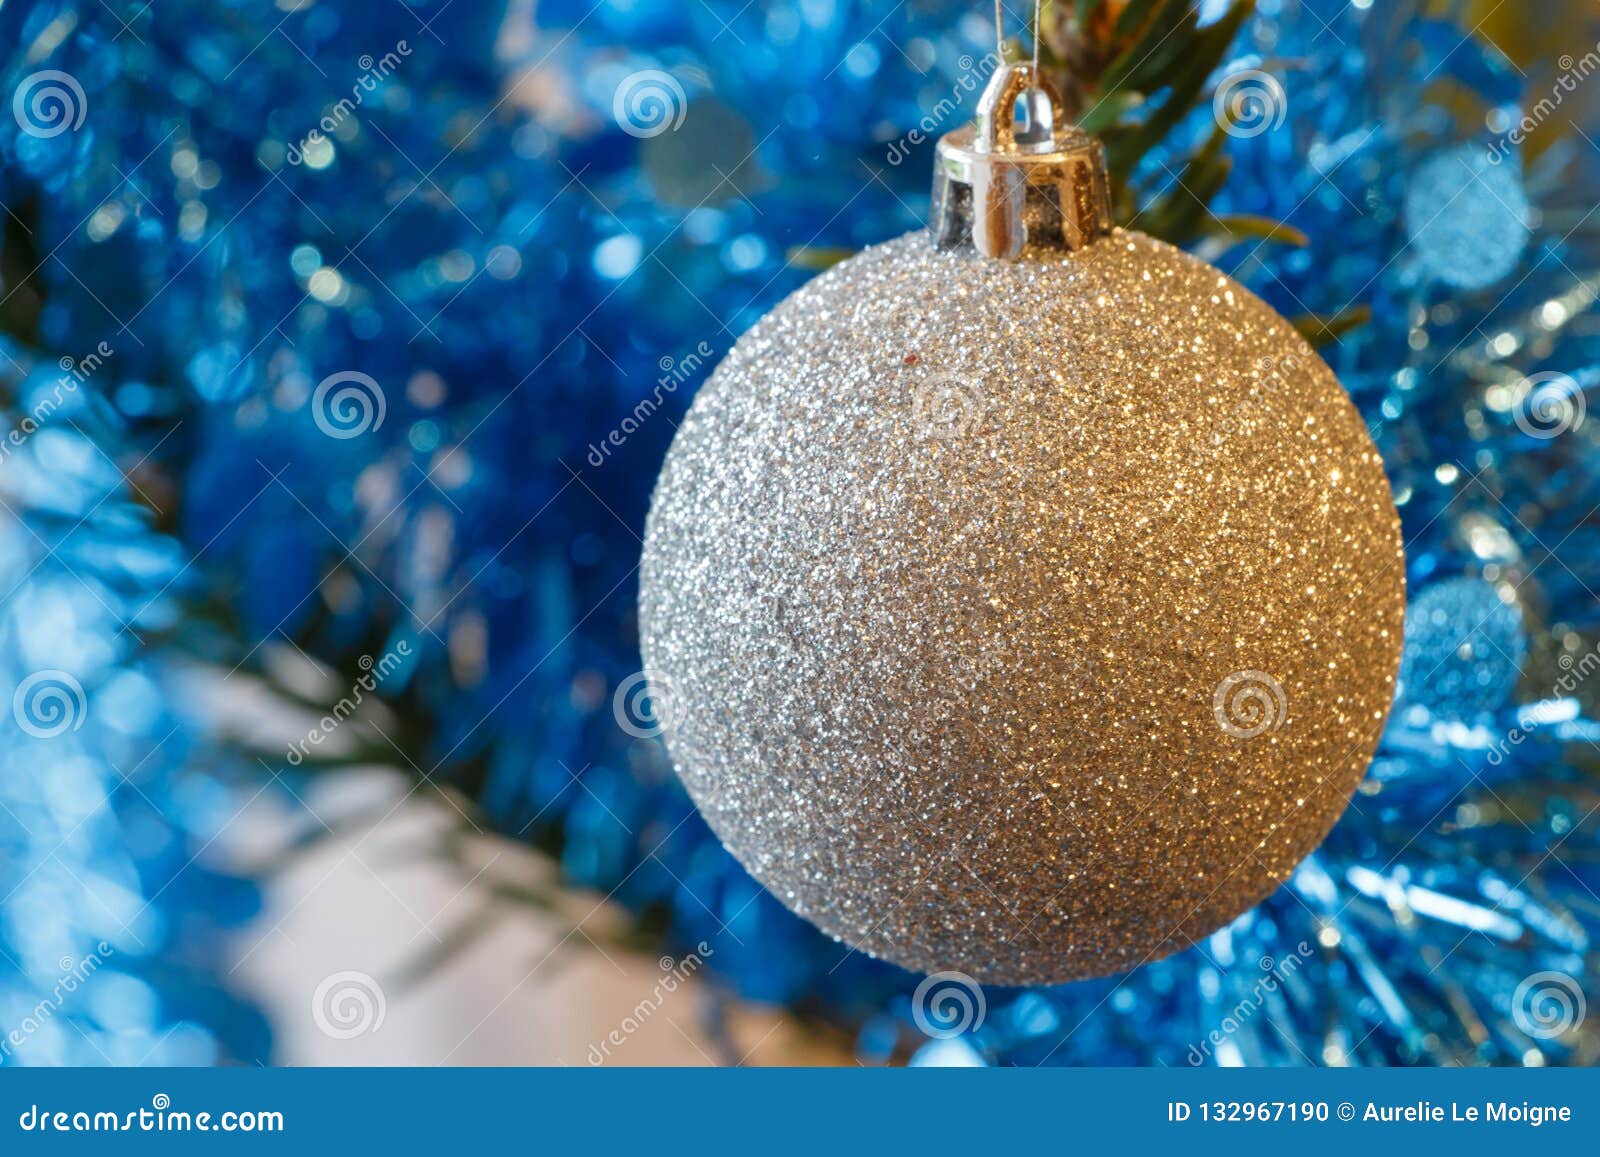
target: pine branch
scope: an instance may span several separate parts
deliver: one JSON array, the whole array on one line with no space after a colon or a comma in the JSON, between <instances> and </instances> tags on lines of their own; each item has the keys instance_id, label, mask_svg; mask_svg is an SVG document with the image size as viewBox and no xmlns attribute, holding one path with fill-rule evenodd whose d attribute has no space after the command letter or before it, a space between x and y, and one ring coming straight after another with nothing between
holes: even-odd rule
<instances>
[{"instance_id":1,"label":"pine branch","mask_svg":"<svg viewBox=\"0 0 1600 1157\"><path fill-rule=\"evenodd\" d=\"M1208 238L1251 239L1304 245L1304 237L1285 224L1253 218L1218 218L1209 207L1231 173L1231 162L1223 153L1226 130L1220 124L1198 148L1161 165L1155 193L1140 186L1140 166L1198 108L1212 101L1210 79L1223 63L1242 27L1255 11L1255 0L1235 0L1217 21L1201 27L1197 3L1186 0L1065 0L1045 6L1041 20L1042 63L1065 95L1067 116L1104 140L1117 222L1180 245Z\"/></svg>"}]
</instances>

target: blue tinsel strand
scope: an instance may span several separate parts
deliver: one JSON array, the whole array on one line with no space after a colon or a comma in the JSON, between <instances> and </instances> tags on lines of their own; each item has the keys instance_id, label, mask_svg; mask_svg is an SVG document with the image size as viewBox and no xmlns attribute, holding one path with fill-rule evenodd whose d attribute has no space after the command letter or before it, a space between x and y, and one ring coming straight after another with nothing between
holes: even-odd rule
<instances>
[{"instance_id":1,"label":"blue tinsel strand","mask_svg":"<svg viewBox=\"0 0 1600 1157\"><path fill-rule=\"evenodd\" d=\"M0 742L0 1064L205 1064L264 1056L267 1036L259 1018L219 979L220 931L255 914L254 889L208 870L199 860L214 831L231 816L229 796L186 768L199 741L190 724L169 710L172 671L140 641L177 628L183 563L178 543L151 530L147 508L132 499L119 467L100 448L110 431L81 360L71 368L37 363L28 350L0 345L0 380L24 405L4 418L12 434L0 447L0 679L6 717Z\"/></svg>"}]
</instances>

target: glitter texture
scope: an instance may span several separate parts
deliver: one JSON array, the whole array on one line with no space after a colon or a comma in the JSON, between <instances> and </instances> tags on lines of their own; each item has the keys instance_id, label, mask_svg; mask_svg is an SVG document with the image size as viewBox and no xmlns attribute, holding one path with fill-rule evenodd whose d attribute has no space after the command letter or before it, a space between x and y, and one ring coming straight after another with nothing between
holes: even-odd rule
<instances>
[{"instance_id":1,"label":"glitter texture","mask_svg":"<svg viewBox=\"0 0 1600 1157\"><path fill-rule=\"evenodd\" d=\"M1326 835L1364 773L1389 708L1402 642L1404 571L1399 525L1378 454L1335 376L1278 313L1213 268L1145 235L1122 231L1074 255L1039 250L1012 264L936 251L920 231L863 252L798 291L743 337L699 394L672 446L653 499L641 571L641 635L653 693L675 766L707 820L735 856L786 904L850 946L919 971L958 969L988 983L1045 983L1113 973L1184 948L1265 898Z\"/></svg>"},{"instance_id":2,"label":"glitter texture","mask_svg":"<svg viewBox=\"0 0 1600 1157\"><path fill-rule=\"evenodd\" d=\"M1439 154L1420 166L1407 187L1403 207L1411 249L1424 273L1451 287L1469 292L1484 289L1503 280L1517 268L1532 231L1528 224L1530 208L1517 165L1496 160L1476 141Z\"/></svg>"}]
</instances>

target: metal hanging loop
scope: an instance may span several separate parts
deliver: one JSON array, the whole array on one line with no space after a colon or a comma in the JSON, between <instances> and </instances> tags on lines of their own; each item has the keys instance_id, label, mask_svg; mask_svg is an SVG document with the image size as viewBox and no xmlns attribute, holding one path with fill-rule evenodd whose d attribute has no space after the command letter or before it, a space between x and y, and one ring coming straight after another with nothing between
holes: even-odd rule
<instances>
[{"instance_id":1,"label":"metal hanging loop","mask_svg":"<svg viewBox=\"0 0 1600 1157\"><path fill-rule=\"evenodd\" d=\"M980 98L975 121L944 136L938 143L930 228L939 249L972 248L985 257L1018 261L1026 251L1075 251L1111 233L1113 227L1103 149L1098 141L1064 119L1062 94L1033 63L1013 63L997 68Z\"/></svg>"}]
</instances>

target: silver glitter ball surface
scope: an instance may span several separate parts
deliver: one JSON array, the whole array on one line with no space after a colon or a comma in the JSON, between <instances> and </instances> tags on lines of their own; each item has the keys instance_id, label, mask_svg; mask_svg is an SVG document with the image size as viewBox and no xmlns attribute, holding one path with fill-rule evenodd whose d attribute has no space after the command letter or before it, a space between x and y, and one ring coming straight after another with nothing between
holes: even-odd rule
<instances>
[{"instance_id":1,"label":"silver glitter ball surface","mask_svg":"<svg viewBox=\"0 0 1600 1157\"><path fill-rule=\"evenodd\" d=\"M1126 970L1207 936L1275 890L1342 814L1371 757L1389 706L1402 644L1404 572L1399 524L1377 451L1337 379L1279 314L1215 269L1143 234L1120 232L1076 254L1038 253L1012 264L935 251L922 232L867 250L805 286L744 335L699 394L668 454L650 512L641 573L641 635L651 691L674 765L709 823L742 864L788 906L849 946L918 971L959 970L987 983L1050 983Z\"/></svg>"}]
</instances>

